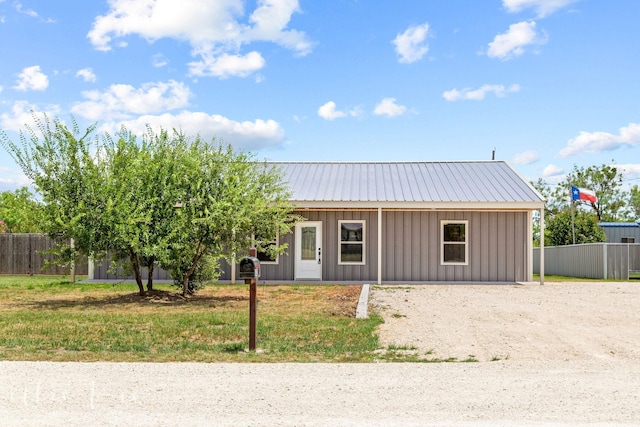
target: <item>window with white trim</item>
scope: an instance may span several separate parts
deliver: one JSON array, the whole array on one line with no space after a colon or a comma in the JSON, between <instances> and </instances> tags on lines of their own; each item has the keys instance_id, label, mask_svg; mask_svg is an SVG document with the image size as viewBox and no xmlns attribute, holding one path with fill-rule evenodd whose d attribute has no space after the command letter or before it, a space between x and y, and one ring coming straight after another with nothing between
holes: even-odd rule
<instances>
[{"instance_id":1,"label":"window with white trim","mask_svg":"<svg viewBox=\"0 0 640 427\"><path fill-rule=\"evenodd\" d=\"M257 257L260 261L261 264L278 264L279 260L279 256L273 256L268 253L268 249L274 246L278 247L278 241L279 236L277 234L275 239L270 241L263 241L260 236L253 235L254 246L256 247Z\"/></svg>"},{"instance_id":2,"label":"window with white trim","mask_svg":"<svg viewBox=\"0 0 640 427\"><path fill-rule=\"evenodd\" d=\"M338 253L338 264L343 265L365 265L365 228L366 222L363 220L338 220L338 240L339 244Z\"/></svg>"},{"instance_id":3,"label":"window with white trim","mask_svg":"<svg viewBox=\"0 0 640 427\"><path fill-rule=\"evenodd\" d=\"M441 223L441 264L446 265L468 265L468 221L464 220L443 220Z\"/></svg>"}]
</instances>

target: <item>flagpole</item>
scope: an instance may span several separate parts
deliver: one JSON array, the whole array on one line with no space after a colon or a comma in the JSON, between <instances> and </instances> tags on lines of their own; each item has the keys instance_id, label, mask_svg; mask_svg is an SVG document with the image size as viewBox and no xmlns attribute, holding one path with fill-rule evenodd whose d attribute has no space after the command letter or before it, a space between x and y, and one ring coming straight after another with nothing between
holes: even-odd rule
<instances>
[{"instance_id":1,"label":"flagpole","mask_svg":"<svg viewBox=\"0 0 640 427\"><path fill-rule=\"evenodd\" d=\"M570 186L570 193L571 213L572 235L572 239L574 246L575 244L575 234L574 215L574 207L575 205L573 197L572 186Z\"/></svg>"}]
</instances>

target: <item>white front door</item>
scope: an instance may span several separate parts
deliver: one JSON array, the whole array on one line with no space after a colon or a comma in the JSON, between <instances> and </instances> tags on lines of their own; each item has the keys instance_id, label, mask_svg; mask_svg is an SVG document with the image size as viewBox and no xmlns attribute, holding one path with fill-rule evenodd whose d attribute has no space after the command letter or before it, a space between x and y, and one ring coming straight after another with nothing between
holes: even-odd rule
<instances>
[{"instance_id":1,"label":"white front door","mask_svg":"<svg viewBox=\"0 0 640 427\"><path fill-rule=\"evenodd\" d=\"M296 224L295 233L295 280L322 280L322 221L308 221Z\"/></svg>"}]
</instances>

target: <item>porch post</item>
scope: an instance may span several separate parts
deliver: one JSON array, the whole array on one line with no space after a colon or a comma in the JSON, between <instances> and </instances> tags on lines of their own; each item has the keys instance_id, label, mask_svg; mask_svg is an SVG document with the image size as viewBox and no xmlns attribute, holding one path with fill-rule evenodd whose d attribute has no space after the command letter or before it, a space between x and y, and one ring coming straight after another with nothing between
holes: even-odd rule
<instances>
[{"instance_id":1,"label":"porch post","mask_svg":"<svg viewBox=\"0 0 640 427\"><path fill-rule=\"evenodd\" d=\"M234 252L233 256L233 260L232 258L230 265L231 271L231 284L236 284L236 254Z\"/></svg>"},{"instance_id":2,"label":"porch post","mask_svg":"<svg viewBox=\"0 0 640 427\"><path fill-rule=\"evenodd\" d=\"M382 285L382 209L380 206L378 209L378 225L377 254L377 281L378 285Z\"/></svg>"},{"instance_id":3,"label":"porch post","mask_svg":"<svg viewBox=\"0 0 640 427\"><path fill-rule=\"evenodd\" d=\"M540 284L544 286L544 245L545 247L544 238L544 232L545 228L544 226L545 222L544 217L544 206L540 210L540 270Z\"/></svg>"}]
</instances>

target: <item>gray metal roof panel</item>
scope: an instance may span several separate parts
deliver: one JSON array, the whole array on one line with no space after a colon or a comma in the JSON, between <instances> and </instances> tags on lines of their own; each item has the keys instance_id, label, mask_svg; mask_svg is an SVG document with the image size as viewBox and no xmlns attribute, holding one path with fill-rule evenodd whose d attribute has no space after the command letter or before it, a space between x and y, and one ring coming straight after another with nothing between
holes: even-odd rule
<instances>
[{"instance_id":1,"label":"gray metal roof panel","mask_svg":"<svg viewBox=\"0 0 640 427\"><path fill-rule=\"evenodd\" d=\"M270 162L282 169L293 193L292 201L356 202L475 202L494 203L543 202L541 195L504 161L448 161L446 162Z\"/></svg>"}]
</instances>

